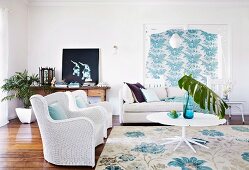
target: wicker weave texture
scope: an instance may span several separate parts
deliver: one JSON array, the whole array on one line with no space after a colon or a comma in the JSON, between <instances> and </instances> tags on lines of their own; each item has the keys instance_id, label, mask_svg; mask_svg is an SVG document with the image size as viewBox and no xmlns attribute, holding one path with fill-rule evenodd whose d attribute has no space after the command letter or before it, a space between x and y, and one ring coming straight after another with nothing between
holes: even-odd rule
<instances>
[{"instance_id":1,"label":"wicker weave texture","mask_svg":"<svg viewBox=\"0 0 249 170\"><path fill-rule=\"evenodd\" d=\"M95 147L103 142L103 128L106 126L102 123L105 120L100 112L95 109L83 111L70 111L67 106L69 101L66 94L62 92L57 92L44 97L40 95L34 95L30 98L33 110L36 116L41 135L43 147L44 157L47 161L53 164L60 165L90 166L95 167ZM54 120L50 117L47 106L55 102L58 102L68 115L69 118L64 120Z\"/></svg>"}]
</instances>

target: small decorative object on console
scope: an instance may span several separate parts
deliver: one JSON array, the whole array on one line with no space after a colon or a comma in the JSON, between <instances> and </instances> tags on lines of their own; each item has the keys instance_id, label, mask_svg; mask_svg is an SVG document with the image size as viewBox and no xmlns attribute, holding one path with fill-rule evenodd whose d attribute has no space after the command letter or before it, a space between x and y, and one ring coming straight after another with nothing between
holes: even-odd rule
<instances>
[{"instance_id":1,"label":"small decorative object on console","mask_svg":"<svg viewBox=\"0 0 249 170\"><path fill-rule=\"evenodd\" d=\"M56 82L55 85L55 87L63 88L67 88L67 83L65 82Z\"/></svg>"},{"instance_id":2,"label":"small decorative object on console","mask_svg":"<svg viewBox=\"0 0 249 170\"><path fill-rule=\"evenodd\" d=\"M43 85L51 85L51 83L53 79L55 76L55 68L45 67L47 68L39 67L39 74L40 84Z\"/></svg>"},{"instance_id":3,"label":"small decorative object on console","mask_svg":"<svg viewBox=\"0 0 249 170\"><path fill-rule=\"evenodd\" d=\"M51 86L54 86L56 82L56 78L54 76L51 82Z\"/></svg>"},{"instance_id":4,"label":"small decorative object on console","mask_svg":"<svg viewBox=\"0 0 249 170\"><path fill-rule=\"evenodd\" d=\"M90 87L95 86L96 83L94 82L89 82L91 81L87 82L84 82L82 86L92 86Z\"/></svg>"},{"instance_id":5,"label":"small decorative object on console","mask_svg":"<svg viewBox=\"0 0 249 170\"><path fill-rule=\"evenodd\" d=\"M72 82L68 84L68 88L79 88L80 86L80 84L76 82Z\"/></svg>"},{"instance_id":6,"label":"small decorative object on console","mask_svg":"<svg viewBox=\"0 0 249 170\"><path fill-rule=\"evenodd\" d=\"M100 83L96 85L99 87L109 87L109 84L105 82L100 82Z\"/></svg>"}]
</instances>

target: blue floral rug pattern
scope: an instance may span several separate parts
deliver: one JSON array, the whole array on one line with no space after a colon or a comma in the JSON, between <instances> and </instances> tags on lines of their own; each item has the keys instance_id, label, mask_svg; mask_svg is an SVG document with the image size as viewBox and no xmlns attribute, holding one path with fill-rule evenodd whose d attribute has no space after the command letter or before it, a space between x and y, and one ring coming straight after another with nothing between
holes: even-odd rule
<instances>
[{"instance_id":1,"label":"blue floral rug pattern","mask_svg":"<svg viewBox=\"0 0 249 170\"><path fill-rule=\"evenodd\" d=\"M119 126L113 128L96 166L96 170L175 170L249 170L249 126L235 126L223 125L225 126L205 127L187 127L186 130L187 136L204 141L205 145L209 147L209 149L203 148L197 145L193 145L197 152L195 154L184 142L176 151L172 151L177 144L165 144L163 138L167 138L181 135L181 128L172 126L159 126L155 127L151 126Z\"/></svg>"}]
</instances>

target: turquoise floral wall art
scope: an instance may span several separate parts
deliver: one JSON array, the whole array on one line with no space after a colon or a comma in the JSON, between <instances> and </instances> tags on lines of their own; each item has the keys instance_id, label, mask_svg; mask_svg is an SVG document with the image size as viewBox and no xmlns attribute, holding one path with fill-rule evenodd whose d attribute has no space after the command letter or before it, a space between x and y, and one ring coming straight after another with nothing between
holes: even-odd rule
<instances>
[{"instance_id":1,"label":"turquoise floral wall art","mask_svg":"<svg viewBox=\"0 0 249 170\"><path fill-rule=\"evenodd\" d=\"M192 74L194 78L206 83L208 77L215 80L218 76L219 67L218 59L219 55L218 50L218 40L219 42L218 34L209 33L204 31L200 29L191 29L187 30L179 29L170 29L160 33L155 33L151 34L149 38L150 44L148 52L145 63L145 79L164 79L167 86L178 86L177 81L185 74ZM170 38L174 34L178 34L182 41L181 45L177 48L172 48L169 43Z\"/></svg>"}]
</instances>

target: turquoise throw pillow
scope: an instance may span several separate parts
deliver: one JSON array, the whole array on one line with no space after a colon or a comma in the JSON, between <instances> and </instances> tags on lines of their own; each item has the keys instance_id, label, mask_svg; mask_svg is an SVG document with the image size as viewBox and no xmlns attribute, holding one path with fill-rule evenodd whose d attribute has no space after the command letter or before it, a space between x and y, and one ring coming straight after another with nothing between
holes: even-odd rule
<instances>
[{"instance_id":1,"label":"turquoise throw pillow","mask_svg":"<svg viewBox=\"0 0 249 170\"><path fill-rule=\"evenodd\" d=\"M161 100L159 98L154 91L150 89L141 89L142 92L147 103L148 102L156 102Z\"/></svg>"},{"instance_id":2,"label":"turquoise throw pillow","mask_svg":"<svg viewBox=\"0 0 249 170\"><path fill-rule=\"evenodd\" d=\"M80 97L76 97L76 104L78 108L84 108L88 107L87 102L83 99L85 98Z\"/></svg>"},{"instance_id":3,"label":"turquoise throw pillow","mask_svg":"<svg viewBox=\"0 0 249 170\"><path fill-rule=\"evenodd\" d=\"M48 110L50 115L53 120L60 120L67 119L67 116L65 112L61 106L57 103L54 103L48 106Z\"/></svg>"}]
</instances>

